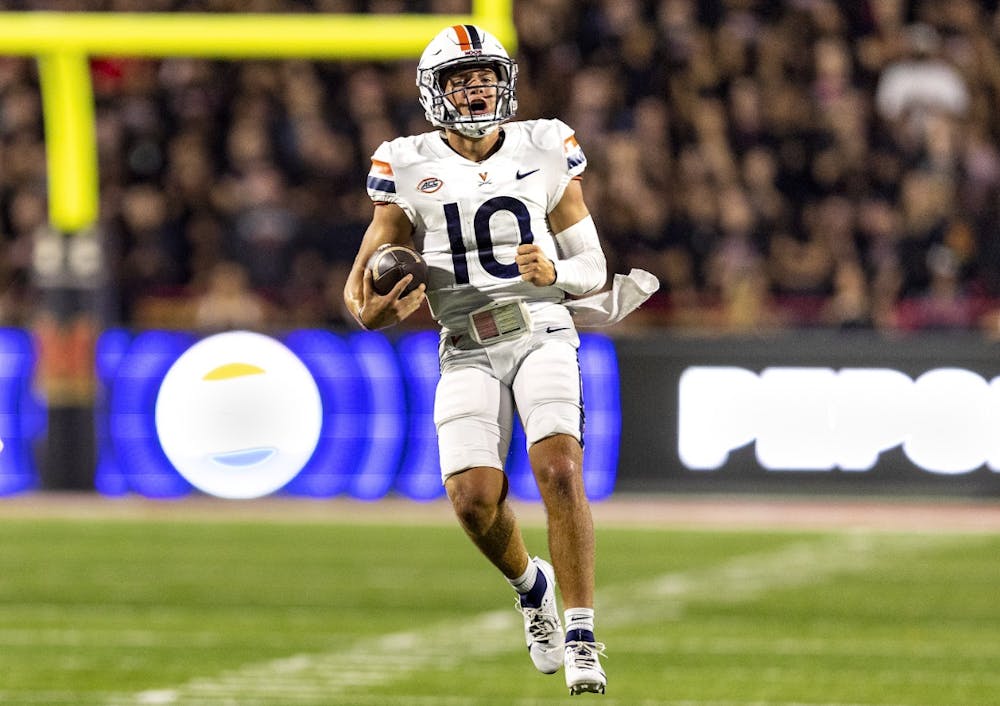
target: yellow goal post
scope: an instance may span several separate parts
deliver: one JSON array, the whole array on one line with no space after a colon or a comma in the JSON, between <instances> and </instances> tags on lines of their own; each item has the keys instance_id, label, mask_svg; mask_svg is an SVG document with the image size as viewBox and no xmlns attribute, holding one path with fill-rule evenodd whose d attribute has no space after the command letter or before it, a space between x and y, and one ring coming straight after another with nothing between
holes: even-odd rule
<instances>
[{"instance_id":1,"label":"yellow goal post","mask_svg":"<svg viewBox=\"0 0 1000 706\"><path fill-rule=\"evenodd\" d=\"M88 59L93 56L166 57L178 56L221 59L298 58L321 60L392 60L418 57L426 43L443 27L455 24L478 24L491 32L513 52L516 44L512 0L471 0L470 15L416 14L245 14L0 12L0 55L37 57L44 115L50 223L62 233L74 233L91 227L98 219L98 180L93 98Z\"/></svg>"}]
</instances>

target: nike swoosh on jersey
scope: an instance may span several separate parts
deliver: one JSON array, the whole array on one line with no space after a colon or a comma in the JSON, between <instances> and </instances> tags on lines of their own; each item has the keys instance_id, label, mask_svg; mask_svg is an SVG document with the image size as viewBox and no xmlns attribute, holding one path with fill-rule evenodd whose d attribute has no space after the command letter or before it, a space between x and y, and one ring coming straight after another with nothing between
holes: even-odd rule
<instances>
[{"instance_id":1,"label":"nike swoosh on jersey","mask_svg":"<svg viewBox=\"0 0 1000 706\"><path fill-rule=\"evenodd\" d=\"M551 327L551 326L546 328L546 333L551 333L559 331L567 330L570 328L568 327Z\"/></svg>"},{"instance_id":2,"label":"nike swoosh on jersey","mask_svg":"<svg viewBox=\"0 0 1000 706\"><path fill-rule=\"evenodd\" d=\"M536 172L540 171L540 167L535 169L522 173L519 169L516 174L516 180L520 180L527 177Z\"/></svg>"}]
</instances>

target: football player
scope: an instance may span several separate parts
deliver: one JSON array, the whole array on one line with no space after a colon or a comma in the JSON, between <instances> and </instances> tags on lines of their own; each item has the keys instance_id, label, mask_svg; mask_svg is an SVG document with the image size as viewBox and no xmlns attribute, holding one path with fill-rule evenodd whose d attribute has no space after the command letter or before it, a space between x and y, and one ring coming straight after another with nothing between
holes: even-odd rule
<instances>
[{"instance_id":1,"label":"football player","mask_svg":"<svg viewBox=\"0 0 1000 706\"><path fill-rule=\"evenodd\" d=\"M579 182L587 162L571 128L559 120L508 121L516 112L517 66L496 38L473 24L445 28L429 43L418 64L417 85L427 120L439 130L382 143L374 153L366 187L376 207L344 290L346 303L364 329L377 329L400 323L426 300L440 327L440 380L436 393L434 419L438 434L443 483L464 531L515 588L531 659L538 670L552 674L563 666L570 694L605 692L606 676L599 660L605 647L594 638L594 531L582 474L583 413L577 332L566 298L598 291L606 284L606 261ZM530 461L547 514L550 563L529 554L507 497L508 485L504 470L516 410L526 432ZM406 244L420 251L428 264L428 282L404 296L409 275L384 297L375 292L365 262L384 243ZM556 583L562 596L563 616L557 610Z\"/></svg>"}]
</instances>

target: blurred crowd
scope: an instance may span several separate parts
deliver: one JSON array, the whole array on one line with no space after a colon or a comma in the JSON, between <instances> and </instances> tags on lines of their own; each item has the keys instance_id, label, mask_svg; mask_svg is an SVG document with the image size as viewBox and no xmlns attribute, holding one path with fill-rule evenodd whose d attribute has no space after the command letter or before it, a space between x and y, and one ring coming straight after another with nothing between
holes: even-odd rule
<instances>
[{"instance_id":1,"label":"blurred crowd","mask_svg":"<svg viewBox=\"0 0 1000 706\"><path fill-rule=\"evenodd\" d=\"M663 288L627 325L743 333L790 327L977 330L1000 336L1000 14L996 3L967 0L873 0L843 3L828 0L527 0L517 3L520 118L558 117L573 126L590 162L582 184L614 272L640 266L659 277ZM363 188L370 155L382 140L428 130L414 88L415 61L382 63L271 61L145 60L95 57L92 62L100 169L101 219L111 294L106 323L135 326L238 327L352 326L340 300L343 282L373 209ZM0 57L0 323L28 326L34 314L33 246L46 224L43 128L34 61ZM468 1L334 0L27 0L5 3L8 10L279 12L468 12Z\"/></svg>"}]
</instances>

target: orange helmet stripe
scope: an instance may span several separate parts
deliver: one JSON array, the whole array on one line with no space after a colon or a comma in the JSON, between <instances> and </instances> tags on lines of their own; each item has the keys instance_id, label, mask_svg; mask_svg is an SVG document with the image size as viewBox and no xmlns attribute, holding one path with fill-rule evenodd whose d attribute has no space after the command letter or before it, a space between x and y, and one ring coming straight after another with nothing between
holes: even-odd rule
<instances>
[{"instance_id":1,"label":"orange helmet stripe","mask_svg":"<svg viewBox=\"0 0 1000 706\"><path fill-rule=\"evenodd\" d=\"M472 40L465 25L456 25L452 27L455 32L459 41L459 46L462 51L470 51L472 48Z\"/></svg>"}]
</instances>

